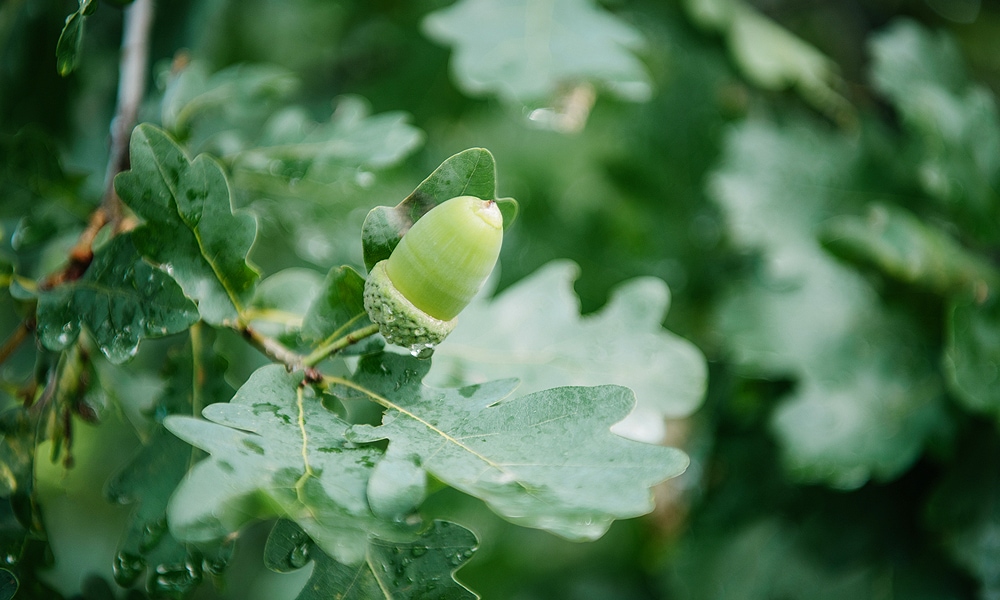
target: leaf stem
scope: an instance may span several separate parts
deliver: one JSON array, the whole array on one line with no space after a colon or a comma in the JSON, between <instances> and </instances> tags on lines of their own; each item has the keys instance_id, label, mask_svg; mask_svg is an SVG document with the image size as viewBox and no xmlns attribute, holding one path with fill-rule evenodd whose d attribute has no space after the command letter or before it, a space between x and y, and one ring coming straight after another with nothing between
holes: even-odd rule
<instances>
[{"instance_id":1,"label":"leaf stem","mask_svg":"<svg viewBox=\"0 0 1000 600\"><path fill-rule=\"evenodd\" d=\"M378 324L371 324L354 331L318 348L303 359L303 365L307 367L313 367L330 355L340 351L349 346L375 334L380 330Z\"/></svg>"},{"instance_id":2,"label":"leaf stem","mask_svg":"<svg viewBox=\"0 0 1000 600\"><path fill-rule=\"evenodd\" d=\"M300 328L303 322L303 316L291 312L275 309L260 309L251 307L243 311L240 318L245 322L251 322L257 320L284 325L289 327Z\"/></svg>"},{"instance_id":3,"label":"leaf stem","mask_svg":"<svg viewBox=\"0 0 1000 600\"><path fill-rule=\"evenodd\" d=\"M304 465L304 471L302 475L296 483L295 488L301 499L302 488L307 480L315 475L309 462L308 451L308 435L305 426L304 397L304 387L300 385L296 388L296 393L298 416L298 424L302 438L302 447L301 452Z\"/></svg>"},{"instance_id":4,"label":"leaf stem","mask_svg":"<svg viewBox=\"0 0 1000 600\"><path fill-rule=\"evenodd\" d=\"M200 417L203 406L202 388L206 380L206 375L202 359L203 355L202 322L197 322L190 327L189 332L192 355L192 403L191 410L194 417Z\"/></svg>"}]
</instances>

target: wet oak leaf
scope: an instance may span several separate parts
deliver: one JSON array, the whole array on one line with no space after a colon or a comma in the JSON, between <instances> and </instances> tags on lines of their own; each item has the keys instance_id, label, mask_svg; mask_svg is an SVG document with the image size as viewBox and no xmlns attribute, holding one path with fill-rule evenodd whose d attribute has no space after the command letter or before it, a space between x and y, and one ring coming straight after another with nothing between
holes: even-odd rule
<instances>
[{"instance_id":1,"label":"wet oak leaf","mask_svg":"<svg viewBox=\"0 0 1000 600\"><path fill-rule=\"evenodd\" d=\"M322 183L331 183L347 173L356 173L358 169L377 169L394 165L419 147L423 141L423 133L409 122L409 115L402 112L388 112L373 115L369 106L362 98L355 96L344 96L339 98L329 121L319 123L312 120L306 110L299 108L287 108L273 115L264 126L263 133L253 146L232 156L234 170L276 175L298 185L304 180Z\"/></svg>"},{"instance_id":2,"label":"wet oak leaf","mask_svg":"<svg viewBox=\"0 0 1000 600\"><path fill-rule=\"evenodd\" d=\"M346 565L362 560L369 534L392 540L412 540L411 526L401 522L388 522L377 518L368 507L367 492L368 478L383 452L373 447L356 447L345 439L346 424L304 388L298 397L302 373L288 373L282 365L269 365L255 371L230 402L214 404L203 409L204 420L180 416L168 416L164 423L169 431L212 456L193 467L172 497L167 512L172 534L183 541L198 542L222 538L256 519L280 516L294 520L325 552Z\"/></svg>"},{"instance_id":3,"label":"wet oak leaf","mask_svg":"<svg viewBox=\"0 0 1000 600\"><path fill-rule=\"evenodd\" d=\"M202 318L213 326L235 320L248 304L259 276L255 269L247 263L247 255L256 235L256 221L251 215L233 212L229 185L220 164L203 153L192 161L167 133L149 124L141 124L133 132L130 148L131 170L118 174L114 185L122 200L145 222L131 233L136 246L145 257L164 267L183 289L185 294L196 301Z\"/></svg>"},{"instance_id":4,"label":"wet oak leaf","mask_svg":"<svg viewBox=\"0 0 1000 600\"><path fill-rule=\"evenodd\" d=\"M817 227L832 217L851 189L859 186L858 147L849 138L817 132L801 123L778 126L752 119L729 133L721 165L712 173L709 193L722 209L735 245L760 256L754 276L735 279L717 309L717 325L737 364L751 377L797 377L796 390L772 414L772 427L787 464L798 479L823 482L841 488L857 488L870 479L890 480L906 470L920 455L926 443L940 432L943 415L940 381L928 359L927 343L907 316L884 305L870 282L823 248L816 236ZM900 270L891 252L879 245L879 253L870 253L890 269Z\"/></svg>"},{"instance_id":5,"label":"wet oak leaf","mask_svg":"<svg viewBox=\"0 0 1000 600\"><path fill-rule=\"evenodd\" d=\"M44 346L52 350L61 350L75 342L82 328L86 327L103 353L114 363L123 363L135 354L142 339L173 334L185 330L199 319L197 309L170 276L145 262L137 252L130 235L119 235L97 251L90 266L81 278L39 293L37 312L39 338Z\"/></svg>"},{"instance_id":6,"label":"wet oak leaf","mask_svg":"<svg viewBox=\"0 0 1000 600\"><path fill-rule=\"evenodd\" d=\"M493 2L489 0L463 0L427 16L423 23L424 31L436 41L453 46L452 70L458 85L471 94L496 93L503 99L528 105L551 100L564 86L587 82L599 84L626 100L644 101L651 95L651 82L644 66L632 52L643 47L645 43L642 33L618 17L598 7L590 0L561 0Z\"/></svg>"},{"instance_id":7,"label":"wet oak leaf","mask_svg":"<svg viewBox=\"0 0 1000 600\"><path fill-rule=\"evenodd\" d=\"M232 540L195 546L178 541L167 529L166 511L169 498L188 470L194 457L201 453L168 432L160 423L156 423L142 447L133 459L108 480L104 492L109 501L135 506L115 557L114 580L123 587L130 587L146 572L146 589L154 594L191 592L207 574L219 574L228 563L234 548ZM227 361L213 351L214 335L200 332L199 343L191 349L199 354L178 353L169 357L165 374L168 384L152 409L157 414L190 414L194 403L207 404L229 400L233 391L224 378Z\"/></svg>"},{"instance_id":8,"label":"wet oak leaf","mask_svg":"<svg viewBox=\"0 0 1000 600\"><path fill-rule=\"evenodd\" d=\"M454 579L454 572L472 556L477 544L475 534L459 525L443 521L436 521L414 541L399 543L371 538L366 550L364 560L353 566L337 562L316 546L304 531L291 521L280 519L270 534L265 549L264 564L272 570L283 573L295 571L312 561L315 565L310 578L295 600L323 600L334 597L341 600L406 599L474 599L479 597Z\"/></svg>"},{"instance_id":9,"label":"wet oak leaf","mask_svg":"<svg viewBox=\"0 0 1000 600\"><path fill-rule=\"evenodd\" d=\"M562 385L618 384L634 390L638 407L612 431L639 441L660 442L665 434L664 418L683 418L700 406L706 386L707 369L704 357L693 344L663 329L660 325L669 306L669 290L663 281L652 277L632 279L615 289L608 304L597 314L582 316L572 283L580 269L569 261L553 262L491 299L480 297L464 310L454 331L436 350L428 384L475 383L506 377L517 377L522 382L518 392L524 394Z\"/></svg>"},{"instance_id":10,"label":"wet oak leaf","mask_svg":"<svg viewBox=\"0 0 1000 600\"><path fill-rule=\"evenodd\" d=\"M653 510L651 486L685 471L689 458L680 450L627 440L612 433L610 427L631 412L636 396L627 388L612 385L589 387L560 387L514 398L517 380L502 380L456 389L434 389L420 383L427 364L408 356L385 353L362 358L352 382L343 382L388 409L380 426L354 425L347 436L357 444L389 440L389 455L414 458L414 468L421 468L440 481L486 502L494 512L516 524L543 529L573 540L592 540L601 536L615 519L636 517Z\"/></svg>"}]
</instances>

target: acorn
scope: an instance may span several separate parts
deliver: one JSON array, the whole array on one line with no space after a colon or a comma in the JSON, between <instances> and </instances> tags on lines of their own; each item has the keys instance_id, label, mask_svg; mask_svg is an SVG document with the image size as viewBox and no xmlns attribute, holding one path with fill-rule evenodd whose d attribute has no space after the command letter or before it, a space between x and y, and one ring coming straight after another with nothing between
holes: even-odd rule
<instances>
[{"instance_id":1,"label":"acorn","mask_svg":"<svg viewBox=\"0 0 1000 600\"><path fill-rule=\"evenodd\" d=\"M374 265L365 284L364 305L369 316L387 342L409 348L414 355L423 355L422 350L431 349L442 341L454 328L458 315L479 291L494 268L502 245L503 218L495 202L470 196L458 196L437 205L416 221L401 239L389 257Z\"/></svg>"}]
</instances>

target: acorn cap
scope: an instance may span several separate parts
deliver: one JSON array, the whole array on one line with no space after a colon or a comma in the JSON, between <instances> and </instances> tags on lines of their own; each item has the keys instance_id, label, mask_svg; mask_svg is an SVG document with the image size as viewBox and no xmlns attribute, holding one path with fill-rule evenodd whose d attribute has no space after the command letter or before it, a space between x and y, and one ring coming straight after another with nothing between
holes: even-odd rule
<instances>
[{"instance_id":1,"label":"acorn cap","mask_svg":"<svg viewBox=\"0 0 1000 600\"><path fill-rule=\"evenodd\" d=\"M391 343L412 347L421 344L436 345L450 333L457 315L479 291L494 268L502 245L503 218L495 202L482 200L472 196L459 196L435 206L411 226L389 257L374 266L365 287L365 307L372 321L379 324L381 333Z\"/></svg>"},{"instance_id":2,"label":"acorn cap","mask_svg":"<svg viewBox=\"0 0 1000 600\"><path fill-rule=\"evenodd\" d=\"M457 318L446 321L433 317L418 308L401 293L389 278L386 269L388 259L377 263L370 273L366 282L363 297L365 309L373 323L379 325L379 331L388 343L409 348L438 345L454 328Z\"/></svg>"}]
</instances>

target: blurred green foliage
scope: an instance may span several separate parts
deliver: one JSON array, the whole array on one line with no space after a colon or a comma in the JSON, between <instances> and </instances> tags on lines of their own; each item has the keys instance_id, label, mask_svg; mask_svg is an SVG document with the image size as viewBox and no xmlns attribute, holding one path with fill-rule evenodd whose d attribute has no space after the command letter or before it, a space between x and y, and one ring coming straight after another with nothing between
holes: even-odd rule
<instances>
[{"instance_id":1,"label":"blurred green foliage","mask_svg":"<svg viewBox=\"0 0 1000 600\"><path fill-rule=\"evenodd\" d=\"M174 136L191 156L207 151L220 158L204 167L227 174L234 207L256 218L256 242L250 247L246 217L212 227L219 238L243 233L235 261L266 276L252 300L247 286L237 294L260 314L302 315L342 263L363 273L362 222L372 206L394 206L443 160L464 148L488 148L498 164L497 194L520 202L518 221L506 234L494 300L474 309L502 320L506 297L518 298L554 258L574 261L579 274L568 293L566 276L522 304L542 322L532 335L559 334L548 314L569 314L566 337L587 383L615 383L623 362L640 373L644 392L659 386L655 364L672 348L686 368L675 380L703 381L695 345L709 361L704 404L696 412L699 388L668 391L684 405L666 412L665 440L691 456L687 473L657 488L653 514L613 524L602 539L584 545L505 522L467 495L432 480L424 515L455 520L478 536L481 547L455 577L487 599L986 599L1000 596L1000 431L1000 304L996 301L1000 242L1000 7L976 0L879 0L826 3L803 0L617 0L473 1L181 0L158 4L151 43L150 84L139 118ZM21 343L0 364L0 520L0 600L15 594L17 598L143 598L147 591L116 589L160 568L180 565L184 586L149 586L154 597L183 597L198 572L194 598L294 598L330 558L319 549L296 563L286 542L302 533L284 521L278 536L250 528L232 555L162 537L167 496L197 452L166 435L161 416L194 402L196 369L177 358L195 356L220 381L201 405L227 399L266 360L230 332L199 335L206 348L175 336L149 340L126 366L87 362L55 338L88 326L98 347L125 361L138 341L103 338L98 324L52 310L40 324L46 349ZM113 306L114 289L92 271L74 286L38 294L34 284L60 269L104 191L122 28L122 3L4 1L0 9L0 337L13 339L38 302ZM23 402L38 374L79 382L53 401L59 410L34 430ZM435 381L509 373L492 363L443 351ZM218 323L231 314L226 294L192 282L187 295L219 298ZM617 353L593 342L601 323L621 328ZM171 216L180 233L156 247L180 254L191 230ZM273 335L294 344L302 324L291 317ZM217 254L184 254L208 272ZM125 202L142 214L143 187ZM106 506L105 496L139 509Z\"/></svg>"}]
</instances>

